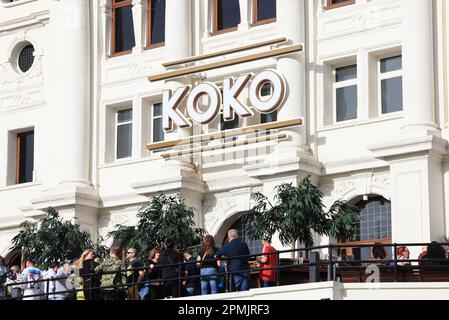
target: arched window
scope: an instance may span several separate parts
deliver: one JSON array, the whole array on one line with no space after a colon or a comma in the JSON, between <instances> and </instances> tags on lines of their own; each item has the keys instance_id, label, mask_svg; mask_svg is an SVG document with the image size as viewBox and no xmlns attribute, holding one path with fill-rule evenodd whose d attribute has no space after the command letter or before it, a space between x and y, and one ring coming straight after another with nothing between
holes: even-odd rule
<instances>
[{"instance_id":1,"label":"arched window","mask_svg":"<svg viewBox=\"0 0 449 320\"><path fill-rule=\"evenodd\" d=\"M136 45L135 41L134 28L132 8L132 0L113 0L112 3L112 55L120 55L125 54L131 52L132 48Z\"/></svg>"},{"instance_id":2,"label":"arched window","mask_svg":"<svg viewBox=\"0 0 449 320\"><path fill-rule=\"evenodd\" d=\"M248 245L251 254L257 254L262 253L263 247L261 240L250 240L247 233L248 225L248 224L243 223L242 218L239 218L228 230L232 229L236 229L237 230L239 235L239 239L240 239ZM223 245L225 244L227 240L225 236Z\"/></svg>"},{"instance_id":3,"label":"arched window","mask_svg":"<svg viewBox=\"0 0 449 320\"><path fill-rule=\"evenodd\" d=\"M151 48L163 46L165 42L165 22L166 0L149 0L148 7L148 40L147 38L148 47Z\"/></svg>"},{"instance_id":4,"label":"arched window","mask_svg":"<svg viewBox=\"0 0 449 320\"><path fill-rule=\"evenodd\" d=\"M213 28L214 34L218 34L222 33L236 30L238 25L241 21L240 12L239 0L214 0L214 24Z\"/></svg>"},{"instance_id":5,"label":"arched window","mask_svg":"<svg viewBox=\"0 0 449 320\"><path fill-rule=\"evenodd\" d=\"M378 196L369 196L367 200L363 200L356 202L355 206L359 207L360 211L360 223L357 229L356 241L347 244L359 244L359 245L379 243L384 244L392 244L391 207L391 203L382 197ZM345 251L346 255L353 255L355 260L367 260L371 259L371 248L349 248L341 251ZM385 249L389 257L393 256L391 248L387 247Z\"/></svg>"}]
</instances>

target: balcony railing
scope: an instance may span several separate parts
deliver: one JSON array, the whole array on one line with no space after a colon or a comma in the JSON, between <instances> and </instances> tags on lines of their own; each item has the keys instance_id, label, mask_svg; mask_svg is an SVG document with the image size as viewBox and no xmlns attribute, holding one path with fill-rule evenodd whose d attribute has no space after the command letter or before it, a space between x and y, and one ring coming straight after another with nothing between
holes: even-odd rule
<instances>
[{"instance_id":1,"label":"balcony railing","mask_svg":"<svg viewBox=\"0 0 449 320\"><path fill-rule=\"evenodd\" d=\"M428 243L415 243L399 244L381 244L386 251L390 248L391 258L375 259L342 260L336 257L335 252L340 252L346 248L370 249L380 244L348 245L330 245L279 251L231 257L224 257L209 260L214 261L221 260L226 266L225 271L219 275L225 284L225 292L233 291L233 277L237 274L246 274L250 277L258 277L259 272L265 270L276 270L276 286L325 281L336 281L345 283L368 282L449 282L449 262L448 258L434 259L398 259L397 248L402 247L413 248L433 245ZM46 279L24 282L7 284L6 287L23 287L29 285L38 285L45 288L41 293L21 296L20 299L32 298L51 299L54 295L69 294L76 295L79 291L89 292L91 297L93 292L108 289L125 290L134 286L141 287L157 283L176 282L178 286L178 294L182 297L182 287L185 280L205 277L200 275L186 276L184 272L187 262L155 266L160 270L166 268L177 268L178 277L168 278L162 278L126 283L122 283L109 286L91 286L63 291L57 291L49 292L51 282L73 279L76 270L71 270L71 275L67 277ZM255 260L262 255L277 255L277 265L270 268L261 268L250 262L246 270L230 270L231 260L238 259L245 261ZM141 271L147 272L150 268L149 266L139 268L118 270L107 272L99 272L82 275L83 280L89 279L92 285L94 279L106 274L119 275L120 279L124 275ZM291 253L300 254L306 259L280 259L280 255L291 254ZM449 243L439 243L438 245L448 247ZM320 256L326 251L324 260ZM5 299L18 299L9 297Z\"/></svg>"}]
</instances>

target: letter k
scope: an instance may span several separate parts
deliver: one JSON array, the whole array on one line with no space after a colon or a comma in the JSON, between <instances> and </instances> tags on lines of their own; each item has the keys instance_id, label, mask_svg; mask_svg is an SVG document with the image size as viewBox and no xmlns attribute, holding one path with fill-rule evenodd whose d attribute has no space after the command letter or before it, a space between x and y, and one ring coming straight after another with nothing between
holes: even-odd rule
<instances>
[{"instance_id":1,"label":"letter k","mask_svg":"<svg viewBox=\"0 0 449 320\"><path fill-rule=\"evenodd\" d=\"M191 125L185 116L177 109L187 94L190 88L190 86L179 87L172 95L172 90L163 90L163 128L167 131L173 131L173 121L179 128L186 127L190 127Z\"/></svg>"}]
</instances>

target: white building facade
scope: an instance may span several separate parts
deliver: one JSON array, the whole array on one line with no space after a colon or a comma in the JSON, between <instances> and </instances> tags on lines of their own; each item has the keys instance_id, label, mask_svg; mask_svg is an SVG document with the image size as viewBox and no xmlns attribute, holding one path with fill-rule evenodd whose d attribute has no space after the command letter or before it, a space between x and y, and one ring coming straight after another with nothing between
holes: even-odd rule
<instances>
[{"instance_id":1,"label":"white building facade","mask_svg":"<svg viewBox=\"0 0 449 320\"><path fill-rule=\"evenodd\" d=\"M13 259L10 241L24 220L41 218L46 207L56 207L65 218L74 218L96 238L105 237L118 224L135 225L137 212L151 197L161 193L181 193L194 210L197 225L206 229L220 245L228 228L237 225L242 213L251 208L251 193L259 191L272 196L276 186L286 182L296 184L308 174L324 193L326 206L341 198L362 207L359 242L410 243L441 241L449 232L448 88L449 4L444 0L269 0L167 0L0 0L0 255ZM224 79L259 73L266 70L274 70L284 78L287 86L285 100L278 110L269 114L254 111L247 85L238 99L254 113L249 117L235 117L233 121L224 121L220 112L208 123L166 132L162 128L164 90L209 82L222 89ZM217 148L181 157L169 157L160 150L149 151L148 144L292 119L302 119L302 125L272 131L274 140L245 143L246 136L211 141ZM151 76L198 66L285 48L301 44L302 51L196 72L159 81L149 81ZM170 66L166 63L195 56L194 61ZM273 88L269 86L261 89L268 97ZM327 244L330 240L316 238L316 244ZM234 50L254 44L253 48L244 51ZM228 141L244 141L230 148ZM212 59L203 55L217 53ZM202 98L200 103L207 105L207 98Z\"/></svg>"}]
</instances>

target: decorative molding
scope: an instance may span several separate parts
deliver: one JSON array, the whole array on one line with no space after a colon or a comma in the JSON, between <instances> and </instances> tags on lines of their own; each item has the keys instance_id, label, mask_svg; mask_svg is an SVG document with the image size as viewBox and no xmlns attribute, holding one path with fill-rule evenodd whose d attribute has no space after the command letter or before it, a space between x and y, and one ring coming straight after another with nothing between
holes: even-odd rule
<instances>
[{"instance_id":1,"label":"decorative molding","mask_svg":"<svg viewBox=\"0 0 449 320\"><path fill-rule=\"evenodd\" d=\"M50 15L49 9L42 11L30 14L30 15L19 18L12 20L8 20L0 23L0 35L3 33L13 32L17 32L17 29L21 29L35 25L44 25L48 24Z\"/></svg>"},{"instance_id":2,"label":"decorative molding","mask_svg":"<svg viewBox=\"0 0 449 320\"><path fill-rule=\"evenodd\" d=\"M317 18L318 24L318 34L317 36L319 41L334 40L340 37L346 37L366 31L392 26L399 26L402 24L401 17L402 19L401 5L402 1L396 0L390 0L379 5L379 1L370 1L363 3L359 3L345 7L346 10L343 14L341 10L327 10L319 14Z\"/></svg>"},{"instance_id":3,"label":"decorative molding","mask_svg":"<svg viewBox=\"0 0 449 320\"><path fill-rule=\"evenodd\" d=\"M324 194L323 200L324 204L328 207L335 201L340 199L349 201L359 196L372 194L379 195L388 200L391 199L391 177L389 172L364 172L350 175L343 178L335 178L319 186L319 188Z\"/></svg>"}]
</instances>

